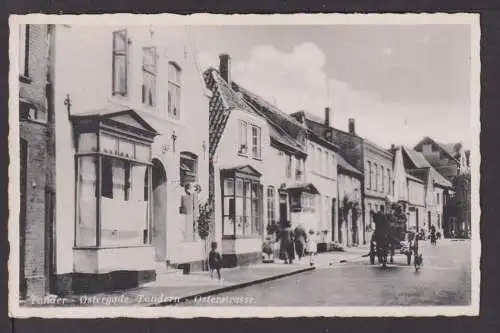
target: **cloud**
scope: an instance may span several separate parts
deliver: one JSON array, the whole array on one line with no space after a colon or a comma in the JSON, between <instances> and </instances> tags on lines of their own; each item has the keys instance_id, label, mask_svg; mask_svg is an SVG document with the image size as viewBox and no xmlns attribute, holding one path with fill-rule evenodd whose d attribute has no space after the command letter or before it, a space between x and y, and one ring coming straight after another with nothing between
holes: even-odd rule
<instances>
[{"instance_id":1,"label":"cloud","mask_svg":"<svg viewBox=\"0 0 500 333\"><path fill-rule=\"evenodd\" d=\"M324 118L324 108L329 105L333 111L332 118L334 127L343 130L347 130L348 118L354 118L356 122L356 130L358 134L386 147L393 143L413 146L424 136L429 135L441 141L459 141L464 132L470 131L469 122L461 123L452 123L457 131L443 131L443 126L451 121L445 118L441 119L439 110L446 106L434 105L403 105L384 100L374 93L357 89L349 83L328 76L325 71L326 55L315 43L307 42L295 46L290 52L279 50L271 45L259 45L252 48L248 59L232 63L232 79L276 105L285 112L290 113L300 110L305 110L319 117ZM212 66L218 68L218 56L210 53L199 53L199 61L204 69Z\"/></svg>"}]
</instances>

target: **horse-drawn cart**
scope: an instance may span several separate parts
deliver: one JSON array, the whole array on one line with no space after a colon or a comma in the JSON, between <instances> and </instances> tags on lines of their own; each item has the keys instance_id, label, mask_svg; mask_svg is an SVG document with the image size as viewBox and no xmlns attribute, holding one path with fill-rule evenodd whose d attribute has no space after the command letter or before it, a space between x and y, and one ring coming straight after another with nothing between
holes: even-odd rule
<instances>
[{"instance_id":1,"label":"horse-drawn cart","mask_svg":"<svg viewBox=\"0 0 500 333\"><path fill-rule=\"evenodd\" d=\"M370 242L370 250L369 255L371 264L375 264L375 258L378 258L378 262L385 268L389 260L389 263L394 263L394 257L397 253L406 256L406 264L411 266L411 259L412 255L417 255L418 249L415 242L415 235L411 232L407 232L406 223L406 217L402 212L401 206L397 204L392 204L392 211L389 213L378 212L374 213L373 217L375 224L375 231Z\"/></svg>"}]
</instances>

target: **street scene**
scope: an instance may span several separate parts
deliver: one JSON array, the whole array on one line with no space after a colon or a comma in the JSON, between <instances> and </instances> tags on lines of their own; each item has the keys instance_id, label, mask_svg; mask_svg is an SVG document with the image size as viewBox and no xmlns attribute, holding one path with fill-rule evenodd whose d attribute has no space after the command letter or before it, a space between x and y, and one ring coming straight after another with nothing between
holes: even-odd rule
<instances>
[{"instance_id":1,"label":"street scene","mask_svg":"<svg viewBox=\"0 0 500 333\"><path fill-rule=\"evenodd\" d=\"M396 258L394 265L384 270L377 266L371 266L366 258L361 258L359 250L347 255L324 255L317 258L316 269L300 274L225 293L214 295L214 300L199 298L181 304L188 306L210 306L219 299L222 305L229 306L228 298L237 299L251 294L253 300L246 304L254 306L381 306L434 305L467 305L470 301L470 290L463 286L470 286L470 241L456 241L444 240L436 247L427 242L424 246L425 260L424 268L419 272L405 265L405 259ZM338 262L345 259L344 263Z\"/></svg>"},{"instance_id":2,"label":"street scene","mask_svg":"<svg viewBox=\"0 0 500 333\"><path fill-rule=\"evenodd\" d=\"M11 62L16 73L15 127L19 129L10 153L18 155L14 203L20 212L8 222L19 260L8 285L18 308L129 307L284 306L470 306L473 299L473 268L479 264L473 253L479 221L473 202L478 161L477 133L471 124L472 97L472 21L447 25L434 16L428 23L354 23L307 25L164 25L161 20L147 25L87 23L85 16L55 24L48 15L46 24L35 23L20 15L10 22L16 56Z\"/></svg>"}]
</instances>

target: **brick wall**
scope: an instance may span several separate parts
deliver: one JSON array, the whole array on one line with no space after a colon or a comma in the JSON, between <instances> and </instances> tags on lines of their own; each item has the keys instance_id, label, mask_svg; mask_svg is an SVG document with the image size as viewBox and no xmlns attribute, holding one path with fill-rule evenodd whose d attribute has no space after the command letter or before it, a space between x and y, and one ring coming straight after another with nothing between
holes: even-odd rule
<instances>
[{"instance_id":1,"label":"brick wall","mask_svg":"<svg viewBox=\"0 0 500 333\"><path fill-rule=\"evenodd\" d=\"M54 212L48 212L46 200L48 193L53 193L54 185L53 169L51 166L54 160L54 139L52 135L53 125L50 118L47 124L47 98L48 50L49 46L48 33L48 25L30 25L29 31L28 74L20 73L20 87L19 96L21 100L27 101L31 108L36 109L39 117L35 119L26 119L24 114L20 114L20 139L26 143L26 181L21 191L25 191L21 198L26 202L21 202L21 208L26 210L20 214L25 218L21 221L20 240L21 260L20 267L21 279L24 274L24 282L21 280L21 297L39 296L48 293L47 232L47 225Z\"/></svg>"}]
</instances>

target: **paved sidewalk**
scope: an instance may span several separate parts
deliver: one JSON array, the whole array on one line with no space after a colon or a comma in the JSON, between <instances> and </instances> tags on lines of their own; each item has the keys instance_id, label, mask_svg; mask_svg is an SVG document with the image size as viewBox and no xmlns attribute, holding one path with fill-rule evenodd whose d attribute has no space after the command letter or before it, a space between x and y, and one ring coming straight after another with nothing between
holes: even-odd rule
<instances>
[{"instance_id":1,"label":"paved sidewalk","mask_svg":"<svg viewBox=\"0 0 500 333\"><path fill-rule=\"evenodd\" d=\"M201 271L183 275L181 271L157 275L156 281L151 282L132 289L95 294L66 296L58 306L155 306L174 305L181 302L191 300L197 297L203 297L244 287L315 269L317 267L335 266L350 262L368 260L361 256L369 251L366 247L348 248L343 252L331 252L318 254L313 257L314 266L310 266L310 258L306 257L301 260L296 260L291 264L284 264L281 260L273 263L261 263L222 270L222 280L218 280L215 275L212 279L209 272ZM28 306L44 306L39 304L31 304L29 299L23 305Z\"/></svg>"}]
</instances>

